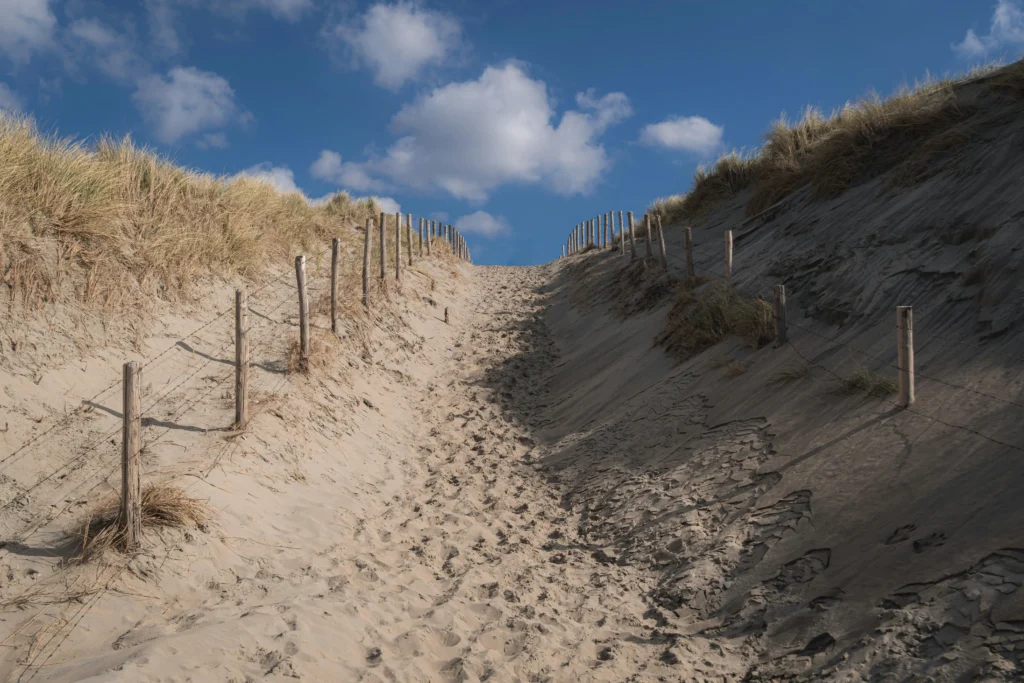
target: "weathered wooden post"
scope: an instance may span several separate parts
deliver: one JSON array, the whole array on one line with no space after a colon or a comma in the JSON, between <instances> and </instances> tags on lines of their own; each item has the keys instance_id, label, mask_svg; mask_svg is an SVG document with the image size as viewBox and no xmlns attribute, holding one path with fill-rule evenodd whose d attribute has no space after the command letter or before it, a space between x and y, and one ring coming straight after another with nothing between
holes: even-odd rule
<instances>
[{"instance_id":1,"label":"weathered wooden post","mask_svg":"<svg viewBox=\"0 0 1024 683\"><path fill-rule=\"evenodd\" d=\"M907 408L915 402L913 325L912 320L912 306L897 306L898 357L898 405L903 408Z\"/></svg>"},{"instance_id":2,"label":"weathered wooden post","mask_svg":"<svg viewBox=\"0 0 1024 683\"><path fill-rule=\"evenodd\" d=\"M620 255L625 256L625 232L623 218L623 212L620 210L618 213L619 231Z\"/></svg>"},{"instance_id":3,"label":"weathered wooden post","mask_svg":"<svg viewBox=\"0 0 1024 683\"><path fill-rule=\"evenodd\" d=\"M340 256L340 239L335 237L332 241L331 289L330 295L331 307L331 329L333 333L337 334L337 285Z\"/></svg>"},{"instance_id":4,"label":"weathered wooden post","mask_svg":"<svg viewBox=\"0 0 1024 683\"><path fill-rule=\"evenodd\" d=\"M659 213L656 217L658 233L661 266L667 271L668 267L667 260L667 254L664 235L662 222Z\"/></svg>"},{"instance_id":5,"label":"weathered wooden post","mask_svg":"<svg viewBox=\"0 0 1024 683\"><path fill-rule=\"evenodd\" d=\"M123 365L123 413L122 448L122 491L118 522L118 529L123 538L125 552L133 551L138 547L141 537L141 470L140 463L141 441L141 378L138 362L132 361Z\"/></svg>"},{"instance_id":6,"label":"weathered wooden post","mask_svg":"<svg viewBox=\"0 0 1024 683\"><path fill-rule=\"evenodd\" d=\"M725 231L725 262L724 266L725 274L725 278L727 282L731 282L731 278L733 263L733 234L731 230Z\"/></svg>"},{"instance_id":7,"label":"weathered wooden post","mask_svg":"<svg viewBox=\"0 0 1024 683\"><path fill-rule=\"evenodd\" d=\"M421 259L423 256L424 232L424 220L421 216L419 219L419 255Z\"/></svg>"},{"instance_id":8,"label":"weathered wooden post","mask_svg":"<svg viewBox=\"0 0 1024 683\"><path fill-rule=\"evenodd\" d=\"M630 258L632 262L636 257L635 238L635 234L633 212L629 211L627 215L628 219L630 251Z\"/></svg>"},{"instance_id":9,"label":"weathered wooden post","mask_svg":"<svg viewBox=\"0 0 1024 683\"><path fill-rule=\"evenodd\" d=\"M687 226L684 231L685 245L686 269L687 277L692 278L696 278L693 256L692 228Z\"/></svg>"},{"instance_id":10,"label":"weathered wooden post","mask_svg":"<svg viewBox=\"0 0 1024 683\"><path fill-rule=\"evenodd\" d=\"M236 369L235 377L236 401L235 424L236 429L244 429L248 421L248 396L249 354L248 331L249 326L248 317L247 292L243 289L237 289L235 296Z\"/></svg>"},{"instance_id":11,"label":"weathered wooden post","mask_svg":"<svg viewBox=\"0 0 1024 683\"><path fill-rule=\"evenodd\" d=\"M608 235L606 238L606 246L610 249L614 250L615 227L614 224L614 211L609 211L607 215L608 231Z\"/></svg>"},{"instance_id":12,"label":"weathered wooden post","mask_svg":"<svg viewBox=\"0 0 1024 683\"><path fill-rule=\"evenodd\" d=\"M379 234L380 242L380 274L379 276L381 280L384 280L386 276L386 235L385 230L386 214L381 211L380 216Z\"/></svg>"},{"instance_id":13,"label":"weathered wooden post","mask_svg":"<svg viewBox=\"0 0 1024 683\"><path fill-rule=\"evenodd\" d=\"M401 244L402 240L401 231L401 213L396 211L395 218L395 238L396 242L395 249L396 281L401 281L402 257L402 251Z\"/></svg>"},{"instance_id":14,"label":"weathered wooden post","mask_svg":"<svg viewBox=\"0 0 1024 683\"><path fill-rule=\"evenodd\" d=\"M560 258L562 259L566 258L566 249L565 245L562 245L561 252L561 256Z\"/></svg>"},{"instance_id":15,"label":"weathered wooden post","mask_svg":"<svg viewBox=\"0 0 1024 683\"><path fill-rule=\"evenodd\" d=\"M775 321L776 341L776 347L781 347L787 342L786 308L786 297L785 286L781 284L773 286L773 313Z\"/></svg>"},{"instance_id":16,"label":"weathered wooden post","mask_svg":"<svg viewBox=\"0 0 1024 683\"><path fill-rule=\"evenodd\" d=\"M412 224L412 214L410 213L406 215L406 234L408 254L408 264L411 268L414 264L413 257L413 253Z\"/></svg>"},{"instance_id":17,"label":"weathered wooden post","mask_svg":"<svg viewBox=\"0 0 1024 683\"><path fill-rule=\"evenodd\" d=\"M433 221L428 220L426 223L427 238L426 242L427 250L427 257L431 256L431 246L433 235Z\"/></svg>"},{"instance_id":18,"label":"weathered wooden post","mask_svg":"<svg viewBox=\"0 0 1024 683\"><path fill-rule=\"evenodd\" d=\"M300 366L304 371L308 366L310 350L308 303L305 272L305 257L301 255L296 257L295 265L299 297L300 337Z\"/></svg>"},{"instance_id":19,"label":"weathered wooden post","mask_svg":"<svg viewBox=\"0 0 1024 683\"><path fill-rule=\"evenodd\" d=\"M365 223L364 250L363 260L362 283L363 288L362 295L362 302L365 309L369 310L369 283L368 281L369 275L371 244L373 227L373 218L367 218Z\"/></svg>"},{"instance_id":20,"label":"weathered wooden post","mask_svg":"<svg viewBox=\"0 0 1024 683\"><path fill-rule=\"evenodd\" d=\"M645 213L646 251L644 258L645 262L652 258L652 227L649 213Z\"/></svg>"}]
</instances>

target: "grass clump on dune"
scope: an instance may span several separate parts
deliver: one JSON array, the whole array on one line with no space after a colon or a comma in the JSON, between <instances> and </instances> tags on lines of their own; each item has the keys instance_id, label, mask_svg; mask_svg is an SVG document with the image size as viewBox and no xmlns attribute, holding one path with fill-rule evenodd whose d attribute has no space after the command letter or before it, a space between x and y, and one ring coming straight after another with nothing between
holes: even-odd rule
<instances>
[{"instance_id":1,"label":"grass clump on dune","mask_svg":"<svg viewBox=\"0 0 1024 683\"><path fill-rule=\"evenodd\" d=\"M749 216L756 215L803 186L810 186L812 199L835 197L863 178L876 176L918 155L922 146L933 157L964 143L970 138L958 127L976 110L961 87L977 79L984 90L1008 96L1016 102L1024 98L1024 61L1004 67L982 67L958 78L928 79L914 87L904 87L885 100L875 93L857 102L845 104L828 115L809 107L798 121L790 121L783 114L766 133L764 146L749 157L734 151L721 157L711 169L698 168L690 192L656 201L647 211L660 214L665 224L698 220L719 202L737 195L741 190L754 189L745 211ZM922 176L919 168L913 175Z\"/></svg>"},{"instance_id":2,"label":"grass clump on dune","mask_svg":"<svg viewBox=\"0 0 1024 683\"><path fill-rule=\"evenodd\" d=\"M714 283L704 287L698 294L694 289L684 286L679 289L676 301L669 313L665 330L655 341L678 359L685 360L732 336L738 337L755 350L775 339L774 315L770 304L759 298L747 299L725 283Z\"/></svg>"},{"instance_id":3,"label":"grass clump on dune","mask_svg":"<svg viewBox=\"0 0 1024 683\"><path fill-rule=\"evenodd\" d=\"M203 529L208 519L208 509L203 502L190 498L183 490L174 486L147 484L141 492L141 520L143 531L149 528L194 528ZM123 550L125 538L119 526L120 497L115 495L109 497L101 503L73 536L72 542L77 548L79 561L87 560L110 549Z\"/></svg>"},{"instance_id":4,"label":"grass clump on dune","mask_svg":"<svg viewBox=\"0 0 1024 683\"><path fill-rule=\"evenodd\" d=\"M0 270L13 299L34 307L53 301L77 301L97 304L113 310L142 305L152 297L171 299L187 294L201 277L258 276L274 263L287 267L294 249L338 236L353 242L358 238L352 227L379 213L374 200L353 201L342 193L315 207L300 193L281 194L264 180L247 177L216 177L183 169L124 139L103 138L93 145L41 134L30 120L0 112Z\"/></svg>"},{"instance_id":5,"label":"grass clump on dune","mask_svg":"<svg viewBox=\"0 0 1024 683\"><path fill-rule=\"evenodd\" d=\"M886 378L863 367L858 367L848 376L840 380L836 389L837 393L850 394L865 393L871 397L882 398L896 392L898 388L896 381Z\"/></svg>"}]
</instances>

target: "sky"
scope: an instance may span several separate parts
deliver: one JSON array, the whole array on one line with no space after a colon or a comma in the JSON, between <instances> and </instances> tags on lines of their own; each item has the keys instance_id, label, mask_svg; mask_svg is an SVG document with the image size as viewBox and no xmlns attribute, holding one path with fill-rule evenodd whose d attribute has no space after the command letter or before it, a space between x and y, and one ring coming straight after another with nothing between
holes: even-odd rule
<instances>
[{"instance_id":1,"label":"sky","mask_svg":"<svg viewBox=\"0 0 1024 683\"><path fill-rule=\"evenodd\" d=\"M127 136L188 168L229 177L243 174L264 177L282 192L299 191L313 203L339 190L379 198L384 208L452 223L465 235L477 264L530 265L555 259L572 225L610 210L642 212L656 198L687 191L696 168L733 149L756 151L771 123L783 114L797 118L808 105L828 111L874 91L885 94L930 74L959 73L979 63L1017 59L1024 50L1024 0L862 0L856 3L815 0L629 0L476 0L357 2L350 0L0 0L0 107L32 116L43 131L90 140L104 134Z\"/></svg>"}]
</instances>

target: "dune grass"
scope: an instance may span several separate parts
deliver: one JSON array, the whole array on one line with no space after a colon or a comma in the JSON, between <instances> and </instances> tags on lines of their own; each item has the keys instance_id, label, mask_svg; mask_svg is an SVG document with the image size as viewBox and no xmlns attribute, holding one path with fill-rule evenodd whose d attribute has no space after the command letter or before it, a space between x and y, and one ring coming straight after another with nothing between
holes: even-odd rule
<instances>
[{"instance_id":1,"label":"dune grass","mask_svg":"<svg viewBox=\"0 0 1024 683\"><path fill-rule=\"evenodd\" d=\"M94 144L42 134L30 120L0 112L0 271L14 301L34 308L53 301L93 303L113 312L144 306L154 298L172 299L190 295L195 284L205 277L256 277L274 263L286 267L297 248L319 245L335 234L350 242L361 238L352 228L380 212L373 200L354 201L342 192L315 206L299 193L281 194L265 181L251 178L217 177L186 170L125 139L102 138Z\"/></svg>"},{"instance_id":2,"label":"dune grass","mask_svg":"<svg viewBox=\"0 0 1024 683\"><path fill-rule=\"evenodd\" d=\"M692 288L683 286L678 289L676 301L668 315L665 329L656 341L679 360L685 360L729 337L735 336L740 338L754 350L775 339L774 317L771 305L760 298L748 299L726 284L715 282L706 286L698 293Z\"/></svg>"},{"instance_id":3,"label":"dune grass","mask_svg":"<svg viewBox=\"0 0 1024 683\"><path fill-rule=\"evenodd\" d=\"M896 381L882 376L863 367L858 367L848 376L841 379L836 388L836 393L849 395L863 393L876 398L882 398L894 393L899 389Z\"/></svg>"},{"instance_id":4,"label":"dune grass","mask_svg":"<svg viewBox=\"0 0 1024 683\"><path fill-rule=\"evenodd\" d=\"M903 163L909 163L908 174L901 174L903 183L920 178L933 157L970 140L968 133L958 127L975 112L972 95L964 93L962 86L978 79L981 89L1019 101L1024 99L1024 61L1005 66L991 65L975 69L964 75L942 79L928 78L912 87L905 86L886 99L874 93L856 102L850 102L828 115L809 107L799 119L792 122L784 115L772 124L765 136L764 146L751 155L733 151L723 156L710 168L701 167L696 171L690 192L656 200L647 212L660 214L666 225L698 220L720 202L738 195L742 190L752 190L746 206L746 215L756 215L803 186L810 186L812 199L835 197L860 180L878 175Z\"/></svg>"}]
</instances>

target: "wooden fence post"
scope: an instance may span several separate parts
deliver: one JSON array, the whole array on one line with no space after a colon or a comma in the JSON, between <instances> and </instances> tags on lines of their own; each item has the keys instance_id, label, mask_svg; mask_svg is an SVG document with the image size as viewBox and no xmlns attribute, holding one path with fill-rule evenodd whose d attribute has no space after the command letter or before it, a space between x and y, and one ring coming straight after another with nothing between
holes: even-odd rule
<instances>
[{"instance_id":1,"label":"wooden fence post","mask_svg":"<svg viewBox=\"0 0 1024 683\"><path fill-rule=\"evenodd\" d=\"M619 227L620 255L625 256L625 234L623 218L623 213L620 209L619 213L618 211Z\"/></svg>"},{"instance_id":2,"label":"wooden fence post","mask_svg":"<svg viewBox=\"0 0 1024 683\"><path fill-rule=\"evenodd\" d=\"M310 350L308 311L308 300L306 287L305 260L304 255L296 256L295 265L299 297L300 351L300 366L304 371L308 366L308 362Z\"/></svg>"},{"instance_id":3,"label":"wooden fence post","mask_svg":"<svg viewBox=\"0 0 1024 683\"><path fill-rule=\"evenodd\" d=\"M337 285L340 257L340 242L339 238L332 238L332 245L331 285L331 329L333 333L337 334Z\"/></svg>"},{"instance_id":4,"label":"wooden fence post","mask_svg":"<svg viewBox=\"0 0 1024 683\"><path fill-rule=\"evenodd\" d=\"M385 228L386 214L382 211L380 214L379 236L380 244L380 274L379 276L381 280L384 280L386 276L386 237Z\"/></svg>"},{"instance_id":5,"label":"wooden fence post","mask_svg":"<svg viewBox=\"0 0 1024 683\"><path fill-rule=\"evenodd\" d=\"M614 210L607 213L608 233L606 237L606 247L610 249L614 249L614 239L615 235L614 218Z\"/></svg>"},{"instance_id":6,"label":"wooden fence post","mask_svg":"<svg viewBox=\"0 0 1024 683\"><path fill-rule=\"evenodd\" d=\"M726 231L724 240L725 244L725 259L724 264L725 278L726 282L731 282L731 278L733 263L733 234L731 230Z\"/></svg>"},{"instance_id":7,"label":"wooden fence post","mask_svg":"<svg viewBox=\"0 0 1024 683\"><path fill-rule=\"evenodd\" d=\"M419 255L421 259L423 256L424 232L424 220L421 216L419 219Z\"/></svg>"},{"instance_id":8,"label":"wooden fence post","mask_svg":"<svg viewBox=\"0 0 1024 683\"><path fill-rule=\"evenodd\" d=\"M776 347L781 347L787 342L786 307L786 297L785 286L781 284L773 286L773 312L775 320L776 340Z\"/></svg>"},{"instance_id":9,"label":"wooden fence post","mask_svg":"<svg viewBox=\"0 0 1024 683\"><path fill-rule=\"evenodd\" d=\"M686 267L687 277L691 278L691 279L696 277L693 256L692 228L688 226L684 229L685 247Z\"/></svg>"},{"instance_id":10,"label":"wooden fence post","mask_svg":"<svg viewBox=\"0 0 1024 683\"><path fill-rule=\"evenodd\" d=\"M371 245L373 226L373 218L367 218L365 224L365 231L363 263L362 280L363 291L362 292L362 302L365 309L369 310L369 272Z\"/></svg>"},{"instance_id":11,"label":"wooden fence post","mask_svg":"<svg viewBox=\"0 0 1024 683\"><path fill-rule=\"evenodd\" d=\"M656 216L658 233L660 256L661 266L667 271L668 267L667 260L667 254L664 235L662 222L659 214Z\"/></svg>"},{"instance_id":12,"label":"wooden fence post","mask_svg":"<svg viewBox=\"0 0 1024 683\"><path fill-rule=\"evenodd\" d=\"M903 408L907 408L915 402L914 371L914 352L912 314L912 306L897 306L898 355L898 405Z\"/></svg>"},{"instance_id":13,"label":"wooden fence post","mask_svg":"<svg viewBox=\"0 0 1024 683\"><path fill-rule=\"evenodd\" d=\"M125 552L132 552L138 547L141 537L141 470L140 463L141 441L141 378L138 362L132 361L123 365L123 413L122 448L122 487L118 530L122 534Z\"/></svg>"},{"instance_id":14,"label":"wooden fence post","mask_svg":"<svg viewBox=\"0 0 1024 683\"><path fill-rule=\"evenodd\" d=\"M408 264L410 267L414 265L413 258L413 242L411 228L412 230L412 214L410 213L406 215L406 234L408 254Z\"/></svg>"},{"instance_id":15,"label":"wooden fence post","mask_svg":"<svg viewBox=\"0 0 1024 683\"><path fill-rule=\"evenodd\" d=\"M249 324L248 317L247 292L243 289L238 289L235 296L236 360L236 393L235 428L240 430L246 427L248 420L248 395L249 353L248 332Z\"/></svg>"},{"instance_id":16,"label":"wooden fence post","mask_svg":"<svg viewBox=\"0 0 1024 683\"><path fill-rule=\"evenodd\" d=\"M566 258L566 250L565 245L562 245L561 252L561 257L559 258L563 259Z\"/></svg>"},{"instance_id":17,"label":"wooden fence post","mask_svg":"<svg viewBox=\"0 0 1024 683\"><path fill-rule=\"evenodd\" d=\"M649 213L645 213L646 243L646 252L644 258L645 262L652 258L652 227Z\"/></svg>"},{"instance_id":18,"label":"wooden fence post","mask_svg":"<svg viewBox=\"0 0 1024 683\"><path fill-rule=\"evenodd\" d=\"M629 211L627 215L628 219L630 249L631 261L635 260L636 256L634 223L633 212Z\"/></svg>"},{"instance_id":19,"label":"wooden fence post","mask_svg":"<svg viewBox=\"0 0 1024 683\"><path fill-rule=\"evenodd\" d=\"M401 213L396 211L395 218L396 223L395 228L395 236L396 242L395 249L396 281L401 281L402 257L402 253L401 244L402 240L401 229Z\"/></svg>"},{"instance_id":20,"label":"wooden fence post","mask_svg":"<svg viewBox=\"0 0 1024 683\"><path fill-rule=\"evenodd\" d=\"M433 221L427 220L425 227L426 237L427 257L431 256L431 245L433 234Z\"/></svg>"}]
</instances>

